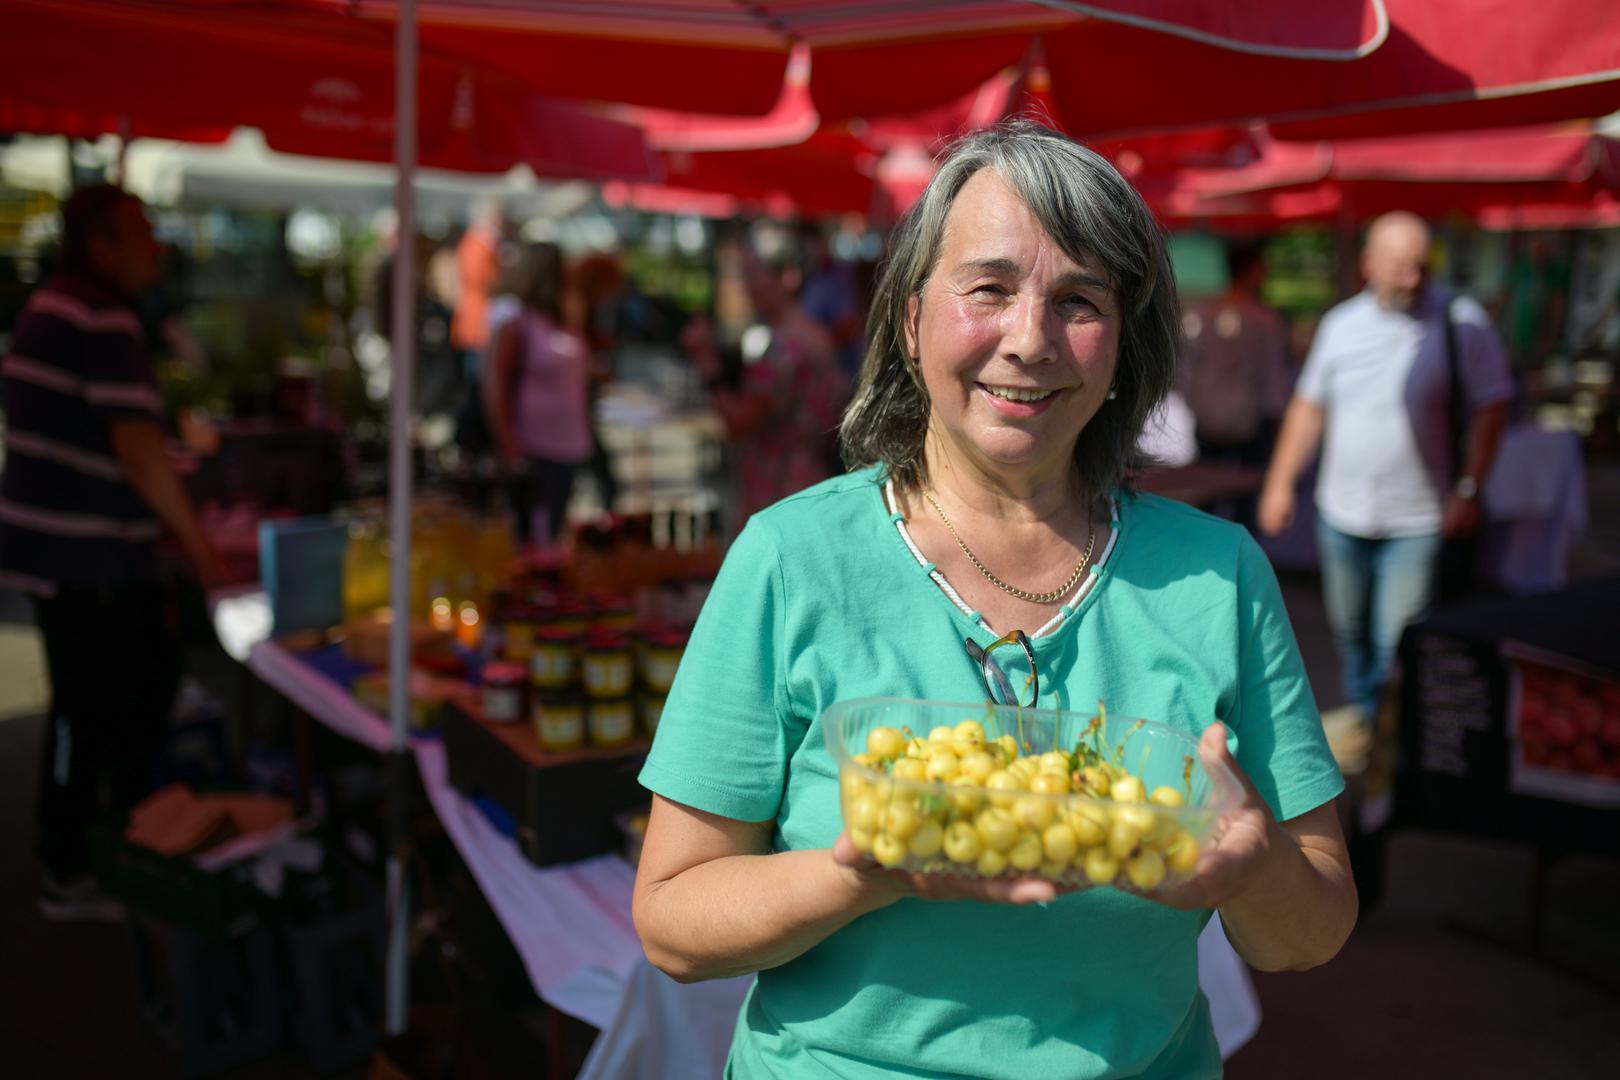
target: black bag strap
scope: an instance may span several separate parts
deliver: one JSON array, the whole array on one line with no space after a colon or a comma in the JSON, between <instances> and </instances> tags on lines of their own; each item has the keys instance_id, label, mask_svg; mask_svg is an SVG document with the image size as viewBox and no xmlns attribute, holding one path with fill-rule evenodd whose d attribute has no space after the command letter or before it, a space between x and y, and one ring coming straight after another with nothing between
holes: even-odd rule
<instances>
[{"instance_id":1,"label":"black bag strap","mask_svg":"<svg viewBox=\"0 0 1620 1080\"><path fill-rule=\"evenodd\" d=\"M1464 443L1467 429L1466 397L1463 389L1456 327L1452 314L1452 302L1448 296L1442 314L1449 376L1448 409L1449 432L1453 479L1461 474L1466 462Z\"/></svg>"}]
</instances>

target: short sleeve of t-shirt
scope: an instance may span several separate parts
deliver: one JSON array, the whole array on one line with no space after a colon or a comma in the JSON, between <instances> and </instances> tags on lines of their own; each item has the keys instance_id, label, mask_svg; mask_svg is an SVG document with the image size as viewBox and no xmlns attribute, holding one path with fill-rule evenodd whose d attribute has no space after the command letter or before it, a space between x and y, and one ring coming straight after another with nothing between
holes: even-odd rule
<instances>
[{"instance_id":1,"label":"short sleeve of t-shirt","mask_svg":"<svg viewBox=\"0 0 1620 1080\"><path fill-rule=\"evenodd\" d=\"M778 816L790 753L784 721L789 715L783 654L784 589L777 544L768 526L753 518L731 547L698 620L668 696L649 757L639 777L645 787L666 798L703 811L742 821L768 821Z\"/></svg>"},{"instance_id":2,"label":"short sleeve of t-shirt","mask_svg":"<svg viewBox=\"0 0 1620 1080\"><path fill-rule=\"evenodd\" d=\"M1240 697L1234 724L1238 744L1236 758L1280 822L1294 818L1331 800L1344 789L1343 777L1331 753L1274 572L1259 546L1245 535L1239 554Z\"/></svg>"},{"instance_id":3,"label":"short sleeve of t-shirt","mask_svg":"<svg viewBox=\"0 0 1620 1080\"><path fill-rule=\"evenodd\" d=\"M1465 369L1468 399L1471 407L1476 410L1509 400L1514 396L1515 388L1510 362L1500 339L1483 308L1471 299L1464 297L1454 301L1452 310L1457 336L1459 360Z\"/></svg>"},{"instance_id":4,"label":"short sleeve of t-shirt","mask_svg":"<svg viewBox=\"0 0 1620 1080\"><path fill-rule=\"evenodd\" d=\"M1295 395L1316 405L1326 405L1329 393L1329 369L1339 322L1336 309L1323 317L1294 388Z\"/></svg>"},{"instance_id":5,"label":"short sleeve of t-shirt","mask_svg":"<svg viewBox=\"0 0 1620 1080\"><path fill-rule=\"evenodd\" d=\"M143 342L139 323L127 309L105 309L90 316L84 333L81 357L85 401L94 412L110 420L155 418L161 414L161 401L157 390L152 362Z\"/></svg>"}]
</instances>

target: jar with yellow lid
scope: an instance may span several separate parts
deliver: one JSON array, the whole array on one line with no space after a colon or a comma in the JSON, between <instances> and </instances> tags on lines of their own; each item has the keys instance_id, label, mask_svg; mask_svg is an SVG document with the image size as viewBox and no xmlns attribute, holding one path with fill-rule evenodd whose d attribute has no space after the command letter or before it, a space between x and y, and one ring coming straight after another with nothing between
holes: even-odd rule
<instances>
[{"instance_id":1,"label":"jar with yellow lid","mask_svg":"<svg viewBox=\"0 0 1620 1080\"><path fill-rule=\"evenodd\" d=\"M650 693L660 696L667 695L683 655L689 636L685 631L661 630L649 632L645 635L642 653L641 680Z\"/></svg>"},{"instance_id":2,"label":"jar with yellow lid","mask_svg":"<svg viewBox=\"0 0 1620 1080\"><path fill-rule=\"evenodd\" d=\"M633 687L634 667L630 640L627 635L612 631L598 630L586 637L581 654L581 669L582 683L587 696L598 699L613 699L629 696Z\"/></svg>"},{"instance_id":3,"label":"jar with yellow lid","mask_svg":"<svg viewBox=\"0 0 1620 1080\"><path fill-rule=\"evenodd\" d=\"M529 665L530 683L537 688L544 690L558 690L571 688L577 685L579 673L578 661L579 639L577 633L563 626L548 624L535 631Z\"/></svg>"},{"instance_id":4,"label":"jar with yellow lid","mask_svg":"<svg viewBox=\"0 0 1620 1080\"><path fill-rule=\"evenodd\" d=\"M586 719L584 703L577 693L566 691L536 691L533 695L531 714L537 738L543 750L555 752L576 749L583 745L586 732Z\"/></svg>"},{"instance_id":5,"label":"jar with yellow lid","mask_svg":"<svg viewBox=\"0 0 1620 1080\"><path fill-rule=\"evenodd\" d=\"M594 699L587 702L586 707L589 736L592 746L607 748L622 746L632 741L636 731L636 709L634 700L627 696L613 699Z\"/></svg>"}]
</instances>

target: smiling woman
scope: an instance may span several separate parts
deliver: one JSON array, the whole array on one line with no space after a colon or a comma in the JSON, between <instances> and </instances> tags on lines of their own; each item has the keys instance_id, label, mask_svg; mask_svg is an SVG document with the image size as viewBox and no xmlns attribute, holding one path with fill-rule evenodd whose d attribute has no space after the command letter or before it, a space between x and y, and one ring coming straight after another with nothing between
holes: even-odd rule
<instances>
[{"instance_id":1,"label":"smiling woman","mask_svg":"<svg viewBox=\"0 0 1620 1080\"><path fill-rule=\"evenodd\" d=\"M1197 936L1215 908L1242 957L1262 969L1309 967L1333 956L1355 920L1355 895L1332 801L1342 788L1269 564L1244 529L1126 487L1123 476L1144 422L1172 383L1179 323L1163 238L1141 199L1105 160L1057 133L1021 122L971 136L948 154L927 191L894 235L868 327L869 353L840 434L850 474L810 487L753 516L729 553L684 654L641 780L656 795L636 881L635 920L651 962L683 981L759 972L736 1029L728 1075L754 1077L1215 1077L1222 1068L1197 970ZM1024 706L1083 708L1103 698L1112 713L1160 720L1200 738L1199 754L1240 778L1242 805L1223 816L1189 881L1146 899L1099 887L1076 893L1010 871L973 878L885 870L858 848L840 820L838 772L820 726L829 705L868 695L979 702L989 693ZM864 847L894 855L918 843L914 822L887 819ZM1056 866L1087 858L1088 851L1033 832L1012 838Z\"/></svg>"}]
</instances>

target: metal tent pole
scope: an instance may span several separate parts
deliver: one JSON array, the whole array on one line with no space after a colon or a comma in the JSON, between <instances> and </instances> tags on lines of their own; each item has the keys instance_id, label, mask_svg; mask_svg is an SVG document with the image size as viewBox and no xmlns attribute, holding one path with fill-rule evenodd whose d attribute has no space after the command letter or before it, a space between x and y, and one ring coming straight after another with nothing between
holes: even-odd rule
<instances>
[{"instance_id":1,"label":"metal tent pole","mask_svg":"<svg viewBox=\"0 0 1620 1080\"><path fill-rule=\"evenodd\" d=\"M405 863L408 846L409 771L412 765L407 743L410 709L409 690L411 607L412 408L416 359L416 298L414 196L413 187L417 150L417 33L415 0L399 0L396 32L395 197L397 223L392 282L390 416L390 528L391 539L390 714L393 740L388 761L390 844L387 871L388 926L386 968L386 1032L394 1036L406 1031L408 1017L410 892Z\"/></svg>"}]
</instances>

